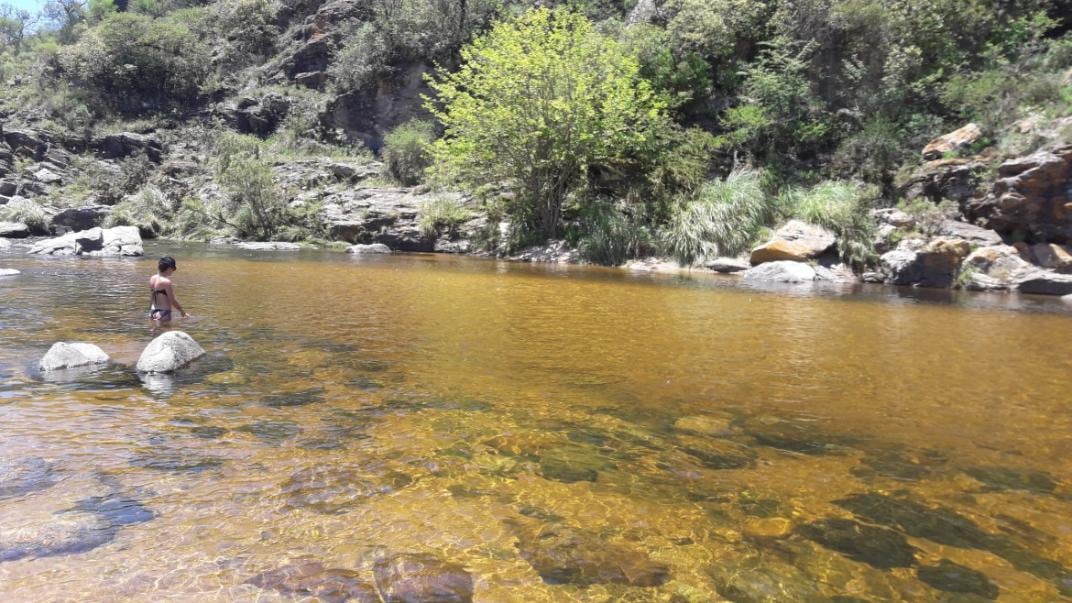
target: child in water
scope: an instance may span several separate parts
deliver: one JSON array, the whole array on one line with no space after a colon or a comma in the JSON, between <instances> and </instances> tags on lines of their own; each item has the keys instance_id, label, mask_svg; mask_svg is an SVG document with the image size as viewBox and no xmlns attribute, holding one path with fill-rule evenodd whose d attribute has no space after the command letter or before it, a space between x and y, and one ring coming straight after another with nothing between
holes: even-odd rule
<instances>
[{"instance_id":1,"label":"child in water","mask_svg":"<svg viewBox=\"0 0 1072 603\"><path fill-rule=\"evenodd\" d=\"M176 271L176 262L171 256L164 256L158 262L159 273L150 278L151 300L150 319L156 322L167 322L171 320L172 308L177 309L184 319L188 316L175 296L173 284L169 277Z\"/></svg>"}]
</instances>

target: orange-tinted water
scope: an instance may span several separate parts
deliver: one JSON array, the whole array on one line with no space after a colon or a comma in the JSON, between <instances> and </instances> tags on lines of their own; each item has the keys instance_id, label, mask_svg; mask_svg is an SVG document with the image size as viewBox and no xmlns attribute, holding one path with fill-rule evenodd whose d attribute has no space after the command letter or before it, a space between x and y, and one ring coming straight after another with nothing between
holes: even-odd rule
<instances>
[{"instance_id":1,"label":"orange-tinted water","mask_svg":"<svg viewBox=\"0 0 1072 603\"><path fill-rule=\"evenodd\" d=\"M475 601L788 601L811 600L966 600L1051 601L1072 594L1072 316L1055 303L966 296L961 303L927 303L888 292L811 296L724 287L724 279L635 276L612 270L549 268L430 256L359 258L327 253L261 255L157 245L179 257L178 296L195 318L181 324L210 354L174 378L139 381L131 366L152 335L144 318L155 261L0 258L24 274L0 282L0 585L6 600L284 600L317 592L260 586L249 581L264 572L310 560L353 571L373 585L376 560L400 554L428 554L463 567L472 576ZM85 373L41 377L30 367L54 341L93 341L118 364Z\"/></svg>"}]
</instances>

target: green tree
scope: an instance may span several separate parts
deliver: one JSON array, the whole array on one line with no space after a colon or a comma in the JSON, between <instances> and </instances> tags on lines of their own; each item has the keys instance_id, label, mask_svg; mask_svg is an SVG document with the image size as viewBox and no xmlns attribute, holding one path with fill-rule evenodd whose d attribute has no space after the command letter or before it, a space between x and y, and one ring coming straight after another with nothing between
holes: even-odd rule
<instances>
[{"instance_id":1,"label":"green tree","mask_svg":"<svg viewBox=\"0 0 1072 603\"><path fill-rule=\"evenodd\" d=\"M564 199L572 192L584 187L590 175L599 171L625 171L658 152L672 125L666 114L667 103L640 74L639 63L615 41L597 32L586 17L569 9L534 9L512 20L501 22L461 51L462 65L455 73L442 72L432 84L442 104L427 103L445 128L445 134L433 147L438 166L467 185L475 187L506 185L516 193L507 210L513 222L527 231L550 237L558 235Z\"/></svg>"}]
</instances>

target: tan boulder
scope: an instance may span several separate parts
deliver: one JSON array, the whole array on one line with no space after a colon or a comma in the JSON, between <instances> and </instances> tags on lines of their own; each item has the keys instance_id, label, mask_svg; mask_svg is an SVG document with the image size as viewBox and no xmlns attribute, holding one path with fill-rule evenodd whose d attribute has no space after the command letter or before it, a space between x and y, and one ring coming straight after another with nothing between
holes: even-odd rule
<instances>
[{"instance_id":1,"label":"tan boulder","mask_svg":"<svg viewBox=\"0 0 1072 603\"><path fill-rule=\"evenodd\" d=\"M793 261L802 262L818 257L832 248L836 242L836 238L833 233L821 227L812 225L798 220L792 220L776 231L773 239L754 249L751 254L750 261L753 266L775 261Z\"/></svg>"},{"instance_id":2,"label":"tan boulder","mask_svg":"<svg viewBox=\"0 0 1072 603\"><path fill-rule=\"evenodd\" d=\"M947 153L956 151L977 141L982 135L982 131L976 123L970 123L961 128L934 139L924 147L922 154L925 160L933 160L940 159Z\"/></svg>"},{"instance_id":3,"label":"tan boulder","mask_svg":"<svg viewBox=\"0 0 1072 603\"><path fill-rule=\"evenodd\" d=\"M1032 247L1032 252L1036 262L1042 267L1053 270L1060 273L1072 273L1072 247L1053 244L1037 244Z\"/></svg>"}]
</instances>

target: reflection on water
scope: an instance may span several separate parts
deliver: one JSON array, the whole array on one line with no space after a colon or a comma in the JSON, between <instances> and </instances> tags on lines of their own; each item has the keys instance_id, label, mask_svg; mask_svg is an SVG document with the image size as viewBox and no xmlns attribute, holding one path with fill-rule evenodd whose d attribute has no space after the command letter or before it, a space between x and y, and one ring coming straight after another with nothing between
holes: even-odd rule
<instances>
[{"instance_id":1,"label":"reflection on water","mask_svg":"<svg viewBox=\"0 0 1072 603\"><path fill-rule=\"evenodd\" d=\"M685 601L1056 600L1072 597L1072 386L1072 315L1050 300L881 289L770 292L729 287L722 278L626 274L611 270L524 266L428 256L369 258L316 253L264 255L192 247L167 249L179 258L177 293L196 318L181 324L210 354L172 377L138 377L131 368L152 334L144 317L153 261L3 257L24 274L0 283L0 589L12 600L267 600ZM56 340L96 342L113 357L109 366L39 375L32 365Z\"/></svg>"}]
</instances>

